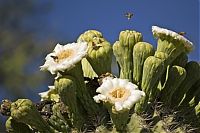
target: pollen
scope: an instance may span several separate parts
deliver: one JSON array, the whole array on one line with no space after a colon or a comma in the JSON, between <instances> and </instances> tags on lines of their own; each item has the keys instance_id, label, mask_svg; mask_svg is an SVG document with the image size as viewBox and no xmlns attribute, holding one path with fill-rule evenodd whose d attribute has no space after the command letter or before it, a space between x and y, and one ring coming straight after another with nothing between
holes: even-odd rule
<instances>
[{"instance_id":1,"label":"pollen","mask_svg":"<svg viewBox=\"0 0 200 133\"><path fill-rule=\"evenodd\" d=\"M130 91L126 89L122 88L115 88L117 89L113 89L109 94L111 97L117 101L122 101L126 100L129 95L130 97Z\"/></svg>"},{"instance_id":2,"label":"pollen","mask_svg":"<svg viewBox=\"0 0 200 133\"><path fill-rule=\"evenodd\" d=\"M58 54L57 55L56 57L58 57L54 59L55 61L55 62L59 63L63 60L70 57L74 54L74 51L70 49L66 49L68 50L64 50Z\"/></svg>"}]
</instances>

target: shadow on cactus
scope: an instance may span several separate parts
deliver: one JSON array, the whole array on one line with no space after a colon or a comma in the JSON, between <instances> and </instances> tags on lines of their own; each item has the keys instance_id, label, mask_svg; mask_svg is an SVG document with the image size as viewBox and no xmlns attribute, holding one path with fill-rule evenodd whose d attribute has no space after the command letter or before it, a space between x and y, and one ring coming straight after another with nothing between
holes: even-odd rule
<instances>
[{"instance_id":1,"label":"shadow on cactus","mask_svg":"<svg viewBox=\"0 0 200 133\"><path fill-rule=\"evenodd\" d=\"M156 49L151 44L143 41L141 33L129 30L122 31L119 36L119 40L112 45L107 41L99 31L93 30L87 31L79 36L76 43L63 45L57 44L53 51L46 56L44 65L40 67L42 71L49 71L55 78L54 85L50 86L48 91L40 93L41 101L37 103L33 103L30 99L19 99L16 101L3 100L1 106L1 114L8 117L5 125L7 132L18 133L32 133L36 132L47 133L56 133L60 132L65 133L78 132L82 133L86 132L105 133L171 133L194 133L200 131L200 66L197 62L189 61L187 55L193 48L193 44L183 36L173 31L155 26L153 26L152 31L154 36L158 41ZM119 78L112 74L111 67L113 53L119 66Z\"/></svg>"}]
</instances>

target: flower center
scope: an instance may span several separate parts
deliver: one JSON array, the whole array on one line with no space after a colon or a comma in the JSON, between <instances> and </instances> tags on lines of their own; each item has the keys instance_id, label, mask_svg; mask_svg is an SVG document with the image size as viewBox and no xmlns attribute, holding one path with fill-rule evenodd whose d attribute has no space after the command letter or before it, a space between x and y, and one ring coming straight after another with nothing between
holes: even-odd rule
<instances>
[{"instance_id":1,"label":"flower center","mask_svg":"<svg viewBox=\"0 0 200 133\"><path fill-rule=\"evenodd\" d=\"M74 54L74 51L71 49L66 49L68 50L63 50L63 51L57 54L56 58L54 58L54 61L58 63L59 63L63 60L67 58L68 58Z\"/></svg>"},{"instance_id":2,"label":"flower center","mask_svg":"<svg viewBox=\"0 0 200 133\"><path fill-rule=\"evenodd\" d=\"M113 90L108 94L112 97L113 100L118 101L122 101L126 100L129 95L130 97L130 91L126 89L122 88L117 88Z\"/></svg>"}]
</instances>

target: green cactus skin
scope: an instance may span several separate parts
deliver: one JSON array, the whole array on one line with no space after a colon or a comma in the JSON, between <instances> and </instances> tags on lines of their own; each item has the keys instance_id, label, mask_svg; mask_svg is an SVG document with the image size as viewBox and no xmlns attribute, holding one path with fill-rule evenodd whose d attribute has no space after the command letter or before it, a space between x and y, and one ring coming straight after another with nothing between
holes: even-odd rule
<instances>
[{"instance_id":1,"label":"green cactus skin","mask_svg":"<svg viewBox=\"0 0 200 133\"><path fill-rule=\"evenodd\" d=\"M185 67L185 65L186 65L188 61L188 57L186 53L184 52L180 54L172 63L172 65L177 65L178 66Z\"/></svg>"},{"instance_id":2,"label":"green cactus skin","mask_svg":"<svg viewBox=\"0 0 200 133\"><path fill-rule=\"evenodd\" d=\"M164 69L166 69L168 65L167 61L169 57L169 55L167 53L156 51L154 55L154 57L158 58L162 60L164 64ZM164 71L163 70L163 72L164 72Z\"/></svg>"},{"instance_id":3,"label":"green cactus skin","mask_svg":"<svg viewBox=\"0 0 200 133\"><path fill-rule=\"evenodd\" d=\"M87 112L89 114L93 114L95 115L99 113L99 107L95 102L92 97L89 93L86 87L86 85L84 81L83 73L81 63L77 63L75 67L71 69L71 70L61 74L64 75L69 75L75 78L76 80L76 84L78 89L76 90L78 99L78 101L80 101L84 108Z\"/></svg>"},{"instance_id":4,"label":"green cactus skin","mask_svg":"<svg viewBox=\"0 0 200 133\"><path fill-rule=\"evenodd\" d=\"M185 131L185 129L181 127L179 127L175 129L172 133L187 133L187 131Z\"/></svg>"},{"instance_id":5,"label":"green cactus skin","mask_svg":"<svg viewBox=\"0 0 200 133\"><path fill-rule=\"evenodd\" d=\"M162 87L166 79L166 70L168 66L169 66L167 62L169 55L167 53L161 52L156 51L154 55L156 57L162 60L164 64L164 69L163 67L164 70L161 78L159 83L160 87L160 91L162 89L161 85Z\"/></svg>"},{"instance_id":6,"label":"green cactus skin","mask_svg":"<svg viewBox=\"0 0 200 133\"><path fill-rule=\"evenodd\" d=\"M200 123L200 101L195 107L195 113Z\"/></svg>"},{"instance_id":7,"label":"green cactus skin","mask_svg":"<svg viewBox=\"0 0 200 133\"><path fill-rule=\"evenodd\" d=\"M94 77L98 77L98 76L95 72L90 64L86 58L83 58L81 61L83 72L84 77L89 77L87 78L93 79Z\"/></svg>"},{"instance_id":8,"label":"green cactus skin","mask_svg":"<svg viewBox=\"0 0 200 133\"><path fill-rule=\"evenodd\" d=\"M88 53L87 57L86 57L88 61L91 65L96 74L99 76L105 73L110 72L111 72L112 55L112 47L108 41L107 41L103 38L93 38L92 42L88 42Z\"/></svg>"},{"instance_id":9,"label":"green cactus skin","mask_svg":"<svg viewBox=\"0 0 200 133\"><path fill-rule=\"evenodd\" d=\"M173 67L169 67L166 76L167 74L166 82L165 82L163 87L162 88L160 99L164 104L168 105L172 102L171 99L173 94L185 78L186 76L186 70L183 68L179 66L171 66Z\"/></svg>"},{"instance_id":10,"label":"green cactus skin","mask_svg":"<svg viewBox=\"0 0 200 133\"><path fill-rule=\"evenodd\" d=\"M104 105L107 109L110 115L112 122L114 125L113 132L125 132L127 128L127 125L129 117L129 110L128 110L121 112L117 112L113 111L112 106L110 103L105 103Z\"/></svg>"},{"instance_id":11,"label":"green cactus skin","mask_svg":"<svg viewBox=\"0 0 200 133\"><path fill-rule=\"evenodd\" d=\"M23 123L19 122L18 122L11 117L9 117L6 122L5 127L6 125L6 131L10 133L32 133L32 130L28 127L29 126Z\"/></svg>"},{"instance_id":12,"label":"green cactus skin","mask_svg":"<svg viewBox=\"0 0 200 133\"><path fill-rule=\"evenodd\" d=\"M134 114L132 114L129 122L127 126L127 132L130 133L150 133L151 131L144 119L145 118L142 118L139 114L138 116L135 112Z\"/></svg>"},{"instance_id":13,"label":"green cactus skin","mask_svg":"<svg viewBox=\"0 0 200 133\"><path fill-rule=\"evenodd\" d=\"M157 122L155 126L154 124L153 130L152 128L153 133L168 133L165 129L165 122L161 120Z\"/></svg>"},{"instance_id":14,"label":"green cactus skin","mask_svg":"<svg viewBox=\"0 0 200 133\"><path fill-rule=\"evenodd\" d=\"M133 67L134 65L133 69L134 67L133 74L133 82L137 84L138 86L142 78L142 70L144 62L147 57L152 55L154 54L154 50L152 45L146 42L140 42L136 43L133 49Z\"/></svg>"},{"instance_id":15,"label":"green cactus skin","mask_svg":"<svg viewBox=\"0 0 200 133\"><path fill-rule=\"evenodd\" d=\"M79 129L81 129L83 126L84 122L84 118L83 113L81 113L77 103L76 90L78 89L76 83L75 79L73 77L69 76L65 76L57 79L54 84L56 89L57 89L60 96L62 102L69 107L70 113L72 113L71 116L73 121L73 125Z\"/></svg>"},{"instance_id":16,"label":"green cactus skin","mask_svg":"<svg viewBox=\"0 0 200 133\"><path fill-rule=\"evenodd\" d=\"M157 88L158 82L160 77L163 72L164 65L162 60L153 56L149 56L145 61L144 63L143 70L142 80L141 89L145 92L146 96L140 100L140 102L136 104L136 108L135 109L137 113L140 113L146 109L148 100L150 99L154 99L153 97L157 94L159 90Z\"/></svg>"},{"instance_id":17,"label":"green cactus skin","mask_svg":"<svg viewBox=\"0 0 200 133\"><path fill-rule=\"evenodd\" d=\"M191 61L187 63L185 68L187 73L186 78L184 80L174 93L172 97L173 104L172 105L173 107L179 105L184 96L187 92L192 86L196 81L200 79L200 67L198 63L193 61Z\"/></svg>"},{"instance_id":18,"label":"green cactus skin","mask_svg":"<svg viewBox=\"0 0 200 133\"><path fill-rule=\"evenodd\" d=\"M55 103L57 104L54 104L52 108L53 114L48 120L49 125L50 125L59 132L65 133L69 133L70 132L70 128L68 124L68 122L65 118L61 113L61 111L66 110L63 108L63 104L59 103Z\"/></svg>"},{"instance_id":19,"label":"green cactus skin","mask_svg":"<svg viewBox=\"0 0 200 133\"><path fill-rule=\"evenodd\" d=\"M97 127L95 131L95 133L110 133L112 132L108 130L105 126L101 125L102 126Z\"/></svg>"},{"instance_id":20,"label":"green cactus skin","mask_svg":"<svg viewBox=\"0 0 200 133\"><path fill-rule=\"evenodd\" d=\"M54 132L48 124L41 116L37 110L34 104L28 99L18 99L17 101L12 103L11 106L11 117L18 122L21 122L30 125L32 127L37 129L38 131L43 132L54 133Z\"/></svg>"},{"instance_id":21,"label":"green cactus skin","mask_svg":"<svg viewBox=\"0 0 200 133\"><path fill-rule=\"evenodd\" d=\"M116 41L113 46L113 51L120 68L120 78L125 79L129 79L130 82L134 81L133 80L133 48L136 43L142 41L142 34L140 33L139 32L126 30L127 31L121 31L119 37L119 41Z\"/></svg>"},{"instance_id":22,"label":"green cactus skin","mask_svg":"<svg viewBox=\"0 0 200 133\"><path fill-rule=\"evenodd\" d=\"M167 38L163 39L162 41L162 39L158 39L157 51L159 52L163 52L168 54L169 56L166 62L167 64L165 65L170 65L181 53L185 51L184 45L178 44L180 43L172 40L167 40Z\"/></svg>"},{"instance_id":23,"label":"green cactus skin","mask_svg":"<svg viewBox=\"0 0 200 133\"><path fill-rule=\"evenodd\" d=\"M79 36L78 41L84 41L88 43L88 56L86 57L88 62L89 62L92 67L92 68L98 76L107 72L111 72L112 54L112 47L109 42L104 39L102 34L98 31L93 30L89 30ZM90 72L91 68L90 67L87 71L86 69L88 68L84 67L83 67L86 74L90 76L91 74L89 73L95 73L93 72L94 71ZM86 73L89 72L88 74Z\"/></svg>"},{"instance_id":24,"label":"green cactus skin","mask_svg":"<svg viewBox=\"0 0 200 133\"><path fill-rule=\"evenodd\" d=\"M94 38L96 37L103 38L103 36L101 32L94 30L89 30L80 35L77 41L79 42L79 41L83 42L81 41L91 42L93 39Z\"/></svg>"},{"instance_id":25,"label":"green cactus skin","mask_svg":"<svg viewBox=\"0 0 200 133\"><path fill-rule=\"evenodd\" d=\"M193 98L196 99L194 98L199 99L200 99L200 78L197 82L196 80L196 83L190 88L186 94L184 99L183 100L180 105L182 106L187 105Z\"/></svg>"}]
</instances>

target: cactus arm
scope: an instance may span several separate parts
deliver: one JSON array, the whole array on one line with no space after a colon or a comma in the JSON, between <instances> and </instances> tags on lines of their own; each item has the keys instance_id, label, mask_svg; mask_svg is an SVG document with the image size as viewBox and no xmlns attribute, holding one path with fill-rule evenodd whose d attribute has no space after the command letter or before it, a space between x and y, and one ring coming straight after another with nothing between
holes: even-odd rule
<instances>
[{"instance_id":1,"label":"cactus arm","mask_svg":"<svg viewBox=\"0 0 200 133\"><path fill-rule=\"evenodd\" d=\"M54 84L56 89L57 89L61 99L61 102L62 100L64 104L68 106L70 111L73 123L73 125L79 129L81 129L83 127L84 121L83 113L81 113L77 103L77 99L76 94L77 89L78 89L74 78L70 76L66 76L61 78L60 78L56 80Z\"/></svg>"},{"instance_id":2,"label":"cactus arm","mask_svg":"<svg viewBox=\"0 0 200 133\"><path fill-rule=\"evenodd\" d=\"M192 86L196 81L200 79L200 68L199 64L193 61L192 61L188 63L187 63L185 68L187 73L186 78L184 80L174 93L173 98L172 96L173 105L171 106L175 106L179 105L183 98L185 94Z\"/></svg>"},{"instance_id":3,"label":"cactus arm","mask_svg":"<svg viewBox=\"0 0 200 133\"><path fill-rule=\"evenodd\" d=\"M172 65L177 65L178 66L185 67L185 65L186 65L188 61L188 57L186 53L184 52L180 54L172 63Z\"/></svg>"},{"instance_id":4,"label":"cactus arm","mask_svg":"<svg viewBox=\"0 0 200 133\"><path fill-rule=\"evenodd\" d=\"M172 67L168 69L166 82L165 83L163 87L162 86L161 95L161 100L164 104L168 105L172 102L171 99L173 94L185 78L186 76L186 70L183 68L179 66L172 66Z\"/></svg>"},{"instance_id":5,"label":"cactus arm","mask_svg":"<svg viewBox=\"0 0 200 133\"><path fill-rule=\"evenodd\" d=\"M21 122L29 125L34 128L35 128L39 131L44 132L54 133L54 132L48 124L41 116L37 110L34 104L30 100L26 99L18 99L17 101L11 104L11 117L18 122Z\"/></svg>"},{"instance_id":6,"label":"cactus arm","mask_svg":"<svg viewBox=\"0 0 200 133\"><path fill-rule=\"evenodd\" d=\"M76 80L76 84L78 89L76 90L78 99L84 107L84 108L88 113L89 114L98 114L99 109L98 105L94 102L93 98L92 98L87 90L86 85L84 81L83 73L81 63L77 63L76 66L69 71L68 71L61 75L69 75L75 78Z\"/></svg>"},{"instance_id":7,"label":"cactus arm","mask_svg":"<svg viewBox=\"0 0 200 133\"><path fill-rule=\"evenodd\" d=\"M5 127L6 125L6 131L10 133L32 133L32 131L29 127L29 126L23 123L19 122L18 122L11 117L9 117L6 122Z\"/></svg>"},{"instance_id":8,"label":"cactus arm","mask_svg":"<svg viewBox=\"0 0 200 133\"><path fill-rule=\"evenodd\" d=\"M197 82L196 80L196 83L190 88L186 94L184 99L183 100L180 105L183 105L181 106L186 105L192 100L192 99L196 97L198 99L200 96L200 78Z\"/></svg>"},{"instance_id":9,"label":"cactus arm","mask_svg":"<svg viewBox=\"0 0 200 133\"><path fill-rule=\"evenodd\" d=\"M127 31L124 31L120 32L119 39L119 41L116 41L113 46L113 51L117 61L119 63L120 69L120 78L127 79L132 82L133 70L133 58L132 56L133 52L133 48L136 43L142 41L142 34L140 33L139 32L126 30Z\"/></svg>"},{"instance_id":10,"label":"cactus arm","mask_svg":"<svg viewBox=\"0 0 200 133\"><path fill-rule=\"evenodd\" d=\"M134 65L133 69L134 67L133 74L133 82L137 84L138 86L142 78L142 70L144 62L147 57L152 55L154 54L154 50L152 45L148 43L144 42L139 42L137 43L136 43L133 49L133 67Z\"/></svg>"},{"instance_id":11,"label":"cactus arm","mask_svg":"<svg viewBox=\"0 0 200 133\"><path fill-rule=\"evenodd\" d=\"M164 64L163 64L162 60L153 56L150 56L145 60L144 64L143 69L142 81L141 88L145 93L146 95L143 99L142 98L140 102L136 104L136 108L135 109L137 113L141 113L141 112L145 111L146 107L147 107L147 103L149 99L154 99L154 98L150 96L154 96L158 93L159 89L158 91L157 87L159 79L160 78L163 71Z\"/></svg>"}]
</instances>

